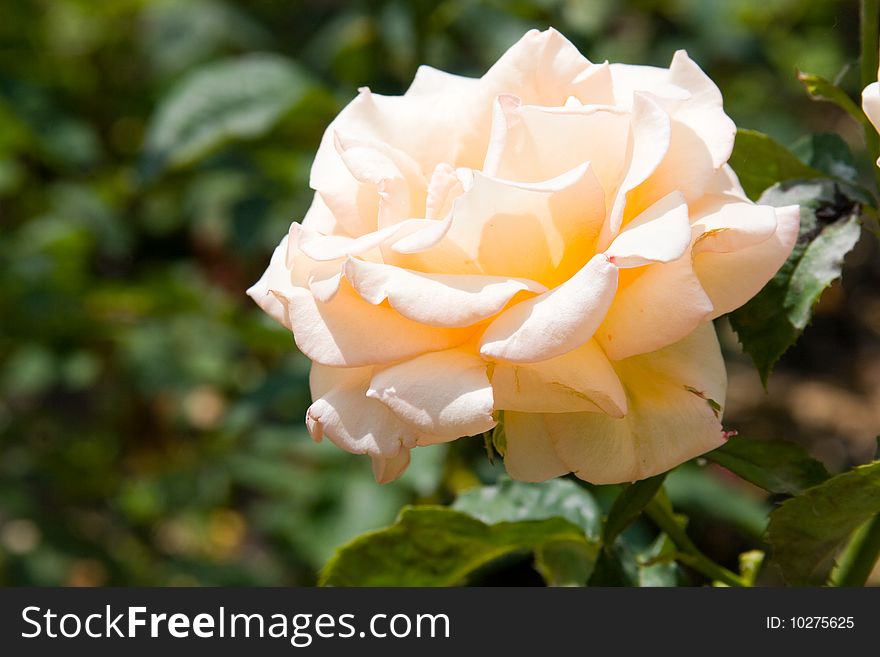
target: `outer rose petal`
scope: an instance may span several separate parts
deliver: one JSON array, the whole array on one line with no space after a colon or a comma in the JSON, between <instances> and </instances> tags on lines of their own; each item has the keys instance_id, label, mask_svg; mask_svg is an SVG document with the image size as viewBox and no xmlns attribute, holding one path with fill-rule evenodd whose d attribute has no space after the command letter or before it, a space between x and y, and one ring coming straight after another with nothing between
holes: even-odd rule
<instances>
[{"instance_id":1,"label":"outer rose petal","mask_svg":"<svg viewBox=\"0 0 880 657\"><path fill-rule=\"evenodd\" d=\"M647 92L657 97L659 101L676 120L689 126L707 146L711 156L712 168L718 168L728 160L733 147L736 126L723 111L723 100L720 91L711 79L690 59L685 51L679 50L674 55L669 69L655 67L614 64L610 66L617 103L627 107L634 91Z\"/></svg>"},{"instance_id":2,"label":"outer rose petal","mask_svg":"<svg viewBox=\"0 0 880 657\"><path fill-rule=\"evenodd\" d=\"M259 280L245 292L259 305L261 309L278 322L289 329L290 323L284 304L271 292L274 290L283 294L289 294L294 287L291 278L291 273L287 268L285 264L288 248L288 237L286 234L272 254L269 265Z\"/></svg>"},{"instance_id":3,"label":"outer rose petal","mask_svg":"<svg viewBox=\"0 0 880 657\"><path fill-rule=\"evenodd\" d=\"M489 100L502 93L514 94L522 98L524 103L549 106L562 106L570 96L575 96L585 103L604 104L614 103L610 77L607 65L593 65L559 32L551 28L543 32L530 30L500 58L482 78L481 84L490 94Z\"/></svg>"},{"instance_id":4,"label":"outer rose petal","mask_svg":"<svg viewBox=\"0 0 880 657\"><path fill-rule=\"evenodd\" d=\"M504 413L504 430L506 438L506 451L504 457L504 462L507 472L512 478L522 481L539 482L569 473L571 469L559 459L547 432L543 415L534 413L520 413L508 411Z\"/></svg>"},{"instance_id":5,"label":"outer rose petal","mask_svg":"<svg viewBox=\"0 0 880 657\"><path fill-rule=\"evenodd\" d=\"M775 234L777 229L776 209L770 206L758 205L748 202L734 202L726 201L719 197L715 197L720 203L700 216L693 222L694 236L694 252L699 253L707 251L718 252L726 252L737 251L764 242Z\"/></svg>"},{"instance_id":6,"label":"outer rose petal","mask_svg":"<svg viewBox=\"0 0 880 657\"><path fill-rule=\"evenodd\" d=\"M372 372L372 367L346 369L328 368L313 364L310 380L321 379L320 383L312 385L313 390L322 390L307 411L307 427L314 440L319 441L326 437L340 447L352 453L389 457L395 456L402 446L415 446L417 431L399 420L381 404L367 397L366 393Z\"/></svg>"},{"instance_id":7,"label":"outer rose petal","mask_svg":"<svg viewBox=\"0 0 880 657\"><path fill-rule=\"evenodd\" d=\"M358 294L369 303L378 305L387 299L392 308L408 319L424 324L441 327L461 327L473 325L498 313L520 292L540 293L547 290L544 286L530 280L490 276L442 274L425 274L387 265L367 262L350 258L344 268L346 278Z\"/></svg>"},{"instance_id":8,"label":"outer rose petal","mask_svg":"<svg viewBox=\"0 0 880 657\"><path fill-rule=\"evenodd\" d=\"M319 441L326 437L339 447L352 453L369 455L372 459L374 476L379 483L386 483L400 476L409 462L409 447L415 445L419 435L413 428L400 421L382 404L365 396L373 368L369 367L348 369L330 368L314 364L310 374L310 384L315 401L307 411L306 425L314 440Z\"/></svg>"},{"instance_id":9,"label":"outer rose petal","mask_svg":"<svg viewBox=\"0 0 880 657\"><path fill-rule=\"evenodd\" d=\"M694 269L714 307L712 318L720 316L738 308L760 291L765 284L773 277L789 256L797 240L799 225L799 206L775 208L777 228L773 235L766 240L739 250L727 252L714 252L705 250L695 254Z\"/></svg>"},{"instance_id":10,"label":"outer rose petal","mask_svg":"<svg viewBox=\"0 0 880 657\"><path fill-rule=\"evenodd\" d=\"M325 202L320 194L316 193L308 210L300 223L304 227L312 231L321 233L327 235L335 235L346 234L346 232Z\"/></svg>"},{"instance_id":11,"label":"outer rose petal","mask_svg":"<svg viewBox=\"0 0 880 657\"><path fill-rule=\"evenodd\" d=\"M392 482L401 476L408 466L410 462L410 449L405 448L401 448L397 455L389 458L373 456L371 458L374 477L378 483L383 484Z\"/></svg>"},{"instance_id":12,"label":"outer rose petal","mask_svg":"<svg viewBox=\"0 0 880 657\"><path fill-rule=\"evenodd\" d=\"M720 419L720 406L724 401L726 389L726 373L713 325L707 321L683 341L662 350L618 362L615 366L627 391L629 410L625 418L617 419L598 413L574 413L544 414L544 421L558 456L578 477L596 484L631 482L658 474L720 445L724 441Z\"/></svg>"},{"instance_id":13,"label":"outer rose petal","mask_svg":"<svg viewBox=\"0 0 880 657\"><path fill-rule=\"evenodd\" d=\"M482 336L480 349L481 355L494 360L523 363L547 360L574 350L589 340L603 319L613 299L617 284L618 269L602 254L593 257L577 274L561 285L536 297L522 302L505 311L492 322Z\"/></svg>"},{"instance_id":14,"label":"outer rose petal","mask_svg":"<svg viewBox=\"0 0 880 657\"><path fill-rule=\"evenodd\" d=\"M602 350L594 340L590 340L582 346L561 356L549 360L528 364L515 364L495 363L489 371L495 393L495 409L540 413L587 411L604 412L615 417L623 417L627 409L625 392L615 371Z\"/></svg>"},{"instance_id":15,"label":"outer rose petal","mask_svg":"<svg viewBox=\"0 0 880 657\"><path fill-rule=\"evenodd\" d=\"M619 360L661 349L684 338L712 314L713 306L695 273L689 253L674 262L651 265L642 269L625 271L613 302L603 322L594 336L610 359Z\"/></svg>"},{"instance_id":16,"label":"outer rose petal","mask_svg":"<svg viewBox=\"0 0 880 657\"><path fill-rule=\"evenodd\" d=\"M409 219L354 238L343 235L323 235L296 223L290 224L287 265L291 266L295 251L300 250L315 261L329 261L368 253L389 243L392 249L402 252L411 252L429 248L441 240L450 228L451 216L443 220Z\"/></svg>"},{"instance_id":17,"label":"outer rose petal","mask_svg":"<svg viewBox=\"0 0 880 657\"><path fill-rule=\"evenodd\" d=\"M309 291L301 288L292 288L286 295L276 294L276 298L285 306L288 320L298 348L313 361L333 367L352 367L391 362L430 351L447 349L465 342L473 333L473 329L450 329L434 328L406 319L391 308L371 305L359 297L344 281L337 294L327 303L318 302Z\"/></svg>"},{"instance_id":18,"label":"outer rose petal","mask_svg":"<svg viewBox=\"0 0 880 657\"><path fill-rule=\"evenodd\" d=\"M867 86L862 93L862 106L863 110L876 130L880 131L880 82L876 82ZM877 165L880 166L880 158L878 158Z\"/></svg>"},{"instance_id":19,"label":"outer rose petal","mask_svg":"<svg viewBox=\"0 0 880 657\"><path fill-rule=\"evenodd\" d=\"M366 395L383 403L400 418L423 433L438 437L428 442L440 442L481 433L494 427L492 388L486 373L487 364L474 354L463 349L427 354L380 371L373 376Z\"/></svg>"}]
</instances>

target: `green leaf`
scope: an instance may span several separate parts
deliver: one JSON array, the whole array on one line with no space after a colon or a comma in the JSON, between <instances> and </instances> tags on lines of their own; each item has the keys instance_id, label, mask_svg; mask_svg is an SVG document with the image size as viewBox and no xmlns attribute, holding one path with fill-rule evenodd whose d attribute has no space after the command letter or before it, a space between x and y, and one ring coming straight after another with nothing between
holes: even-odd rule
<instances>
[{"instance_id":1,"label":"green leaf","mask_svg":"<svg viewBox=\"0 0 880 657\"><path fill-rule=\"evenodd\" d=\"M836 133L816 133L806 135L794 143L791 150L805 163L832 178L852 183L857 183L859 178L854 157L849 147L843 139Z\"/></svg>"},{"instance_id":2,"label":"green leaf","mask_svg":"<svg viewBox=\"0 0 880 657\"><path fill-rule=\"evenodd\" d=\"M796 179L806 179L823 176L821 172L805 164L786 148L765 134L752 130L738 129L736 139L729 163L737 174L741 184L748 197L755 201L767 189L778 182Z\"/></svg>"},{"instance_id":3,"label":"green leaf","mask_svg":"<svg viewBox=\"0 0 880 657\"><path fill-rule=\"evenodd\" d=\"M804 86L809 96L815 100L831 102L846 112L858 122L870 128L867 118L859 106L841 89L829 81L817 75L798 71L797 76L799 80Z\"/></svg>"},{"instance_id":4,"label":"green leaf","mask_svg":"<svg viewBox=\"0 0 880 657\"><path fill-rule=\"evenodd\" d=\"M777 184L762 195L760 202L778 207L795 204L800 205L800 231L798 240L789 258L779 271L753 299L729 315L730 321L744 349L752 358L765 385L774 364L796 340L810 321L813 308L824 289L840 276L844 257L853 247L860 236L859 205L843 193L841 184L827 179Z\"/></svg>"},{"instance_id":5,"label":"green leaf","mask_svg":"<svg viewBox=\"0 0 880 657\"><path fill-rule=\"evenodd\" d=\"M768 504L745 490L708 469L700 467L691 462L683 465L670 472L665 483L665 489L675 509L685 511L689 516L705 518L734 527L747 536L758 539L762 536L766 529L767 518L770 508Z\"/></svg>"},{"instance_id":6,"label":"green leaf","mask_svg":"<svg viewBox=\"0 0 880 657\"><path fill-rule=\"evenodd\" d=\"M203 66L183 78L160 104L148 128L144 151L138 169L143 180L148 180L168 169L190 164L226 142L236 139L251 139L264 135L293 107L303 98L310 85L295 63L279 55L267 54L251 54Z\"/></svg>"},{"instance_id":7,"label":"green leaf","mask_svg":"<svg viewBox=\"0 0 880 657\"><path fill-rule=\"evenodd\" d=\"M397 521L390 527L362 535L339 550L321 572L319 584L335 586L449 586L462 583L471 573L497 559L513 553L535 551L558 542L566 544L588 544L581 528L562 518L486 524L462 512L439 506L404 507Z\"/></svg>"},{"instance_id":8,"label":"green leaf","mask_svg":"<svg viewBox=\"0 0 880 657\"><path fill-rule=\"evenodd\" d=\"M772 559L779 566L786 581L792 585L816 585L824 583L831 568L834 555L851 533L875 514L880 513L880 462L873 462L836 476L786 501L770 514L767 538L773 549Z\"/></svg>"},{"instance_id":9,"label":"green leaf","mask_svg":"<svg viewBox=\"0 0 880 657\"><path fill-rule=\"evenodd\" d=\"M682 571L674 559L677 552L675 546L666 534L661 533L647 547L636 547L632 542L621 537L610 549L601 551L589 581L589 586L667 587L677 585Z\"/></svg>"},{"instance_id":10,"label":"green leaf","mask_svg":"<svg viewBox=\"0 0 880 657\"><path fill-rule=\"evenodd\" d=\"M810 456L803 447L794 443L776 440L754 440L733 436L722 446L704 455L706 459L724 467L740 477L772 493L795 495L826 480L829 475L823 464Z\"/></svg>"},{"instance_id":11,"label":"green leaf","mask_svg":"<svg viewBox=\"0 0 880 657\"><path fill-rule=\"evenodd\" d=\"M571 480L557 479L539 483L526 483L503 478L497 485L475 488L461 494L452 505L452 509L466 513L488 524L529 520L542 520L555 517L563 518L581 528L587 537L598 540L601 524L601 511L593 496L586 490Z\"/></svg>"},{"instance_id":12,"label":"green leaf","mask_svg":"<svg viewBox=\"0 0 880 657\"><path fill-rule=\"evenodd\" d=\"M627 486L616 499L605 522L603 530L603 545L607 548L611 546L622 531L634 521L646 506L655 496L663 484L667 473L639 481Z\"/></svg>"},{"instance_id":13,"label":"green leaf","mask_svg":"<svg viewBox=\"0 0 880 657\"><path fill-rule=\"evenodd\" d=\"M548 586L585 586L593 571L597 553L596 546L582 541L554 541L546 544L537 549L535 557L535 566Z\"/></svg>"}]
</instances>

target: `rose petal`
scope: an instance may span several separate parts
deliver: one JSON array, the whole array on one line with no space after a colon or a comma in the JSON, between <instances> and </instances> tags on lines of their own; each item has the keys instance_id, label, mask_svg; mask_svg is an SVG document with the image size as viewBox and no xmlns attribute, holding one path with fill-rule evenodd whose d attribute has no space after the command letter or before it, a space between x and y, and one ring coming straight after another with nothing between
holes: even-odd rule
<instances>
[{"instance_id":1,"label":"rose petal","mask_svg":"<svg viewBox=\"0 0 880 657\"><path fill-rule=\"evenodd\" d=\"M463 350L451 350L423 355L377 372L371 380L367 396L382 402L400 418L425 434L438 437L434 442L479 434L494 427L492 388L487 377L487 363L471 352Z\"/></svg>"},{"instance_id":2,"label":"rose petal","mask_svg":"<svg viewBox=\"0 0 880 657\"><path fill-rule=\"evenodd\" d=\"M637 267L656 262L670 262L678 259L686 252L691 240L691 228L688 218L688 208L683 195L677 192L673 192L655 203L634 219L616 237L605 252L606 256L620 268Z\"/></svg>"},{"instance_id":3,"label":"rose petal","mask_svg":"<svg viewBox=\"0 0 880 657\"><path fill-rule=\"evenodd\" d=\"M382 404L366 396L373 368L367 367L349 369L327 368L314 363L310 375L310 383L315 400L307 411L306 422L308 430L314 440L319 441L326 437L339 447L352 453L388 457L395 456L403 446L412 447L416 442L417 432L399 419Z\"/></svg>"},{"instance_id":4,"label":"rose petal","mask_svg":"<svg viewBox=\"0 0 880 657\"><path fill-rule=\"evenodd\" d=\"M559 356L581 346L590 339L604 317L613 299L616 288L618 269L602 254L594 257L576 274L563 284L534 298L524 301L503 312L489 326L481 338L480 351L487 358L511 362L534 362Z\"/></svg>"},{"instance_id":5,"label":"rose petal","mask_svg":"<svg viewBox=\"0 0 880 657\"><path fill-rule=\"evenodd\" d=\"M551 28L543 32L535 30L529 31L500 58L482 78L481 86L491 92L491 99L504 92L519 96L527 104L562 106L570 96L575 96L584 102L609 104L613 102L610 71L606 65L591 63L559 32Z\"/></svg>"},{"instance_id":6,"label":"rose petal","mask_svg":"<svg viewBox=\"0 0 880 657\"><path fill-rule=\"evenodd\" d=\"M451 226L451 215L444 220L410 219L355 238L339 235L324 235L308 229L296 223L292 223L289 234L289 243L288 263L292 262L293 251L300 250L315 261L329 261L354 256L362 255L387 244L393 249L404 253L417 251L429 248L443 238Z\"/></svg>"},{"instance_id":7,"label":"rose petal","mask_svg":"<svg viewBox=\"0 0 880 657\"><path fill-rule=\"evenodd\" d=\"M608 359L595 340L589 340L584 345L558 357L530 364L517 364L495 363L490 369L496 409L540 413L588 411L604 412L615 417L622 417L626 411L626 397L618 377Z\"/></svg>"},{"instance_id":8,"label":"rose petal","mask_svg":"<svg viewBox=\"0 0 880 657\"><path fill-rule=\"evenodd\" d=\"M396 265L421 271L498 276L531 279L551 288L563 282L580 269L587 254L593 252L596 238L604 218L604 194L588 164L584 163L556 178L538 183L518 183L475 174L472 187L454 202L449 231L441 241L415 259L394 260Z\"/></svg>"},{"instance_id":9,"label":"rose petal","mask_svg":"<svg viewBox=\"0 0 880 657\"><path fill-rule=\"evenodd\" d=\"M594 336L610 359L618 360L660 349L681 340L712 315L713 306L693 268L690 255L686 255L678 260L663 264L656 264L637 270L627 270L622 276L617 293L604 320Z\"/></svg>"},{"instance_id":10,"label":"rose petal","mask_svg":"<svg viewBox=\"0 0 880 657\"><path fill-rule=\"evenodd\" d=\"M383 228L397 223L409 217L419 217L425 213L426 188L427 183L416 162L406 154L385 144L350 138L337 133L335 137L335 145L344 163L354 177L359 181L373 186L378 196L378 227Z\"/></svg>"},{"instance_id":11,"label":"rose petal","mask_svg":"<svg viewBox=\"0 0 880 657\"><path fill-rule=\"evenodd\" d=\"M566 474L571 471L557 456L544 424L544 416L540 414L507 411L504 415L504 428L506 439L506 450L504 456L504 462L507 472L513 479L530 482L540 482Z\"/></svg>"},{"instance_id":12,"label":"rose petal","mask_svg":"<svg viewBox=\"0 0 880 657\"><path fill-rule=\"evenodd\" d=\"M625 418L617 419L598 413L544 414L544 421L557 454L562 462L580 478L595 484L631 482L653 476L719 446L724 441L720 419L720 407L724 402L726 379L724 364L712 323L706 322L687 338L666 349L618 362L615 366L627 391L629 409Z\"/></svg>"},{"instance_id":13,"label":"rose petal","mask_svg":"<svg viewBox=\"0 0 880 657\"><path fill-rule=\"evenodd\" d=\"M371 263L351 258L346 263L344 269L347 280L362 298L373 305L378 305L387 299L390 305L403 316L423 324L442 327L460 327L473 325L498 313L520 292L540 293L546 291L545 287L533 281L493 276L442 274L425 274L388 265Z\"/></svg>"},{"instance_id":14,"label":"rose petal","mask_svg":"<svg viewBox=\"0 0 880 657\"><path fill-rule=\"evenodd\" d=\"M720 202L714 207L708 206L708 210L697 217L693 224L694 245L693 250L695 254L708 251L717 252L726 252L737 251L760 243L770 238L777 230L776 208L763 205L756 205L750 202L731 202L720 197L715 197Z\"/></svg>"},{"instance_id":15,"label":"rose petal","mask_svg":"<svg viewBox=\"0 0 880 657\"><path fill-rule=\"evenodd\" d=\"M694 269L714 307L713 318L735 310L757 294L776 273L789 256L797 240L799 227L799 206L788 206L775 209L777 227L772 236L763 241L739 250L727 252L716 252L704 250L694 255Z\"/></svg>"},{"instance_id":16,"label":"rose petal","mask_svg":"<svg viewBox=\"0 0 880 657\"><path fill-rule=\"evenodd\" d=\"M880 131L880 82L875 82L865 87L862 93L862 108L868 118L876 130ZM880 166L880 158L878 158L877 165Z\"/></svg>"},{"instance_id":17,"label":"rose petal","mask_svg":"<svg viewBox=\"0 0 880 657\"><path fill-rule=\"evenodd\" d=\"M290 328L288 316L283 304L271 291L287 294L294 288L291 278L291 273L286 266L286 262L288 247L288 238L286 234L272 254L269 265L259 280L250 287L246 292L257 304L267 314L285 327Z\"/></svg>"},{"instance_id":18,"label":"rose petal","mask_svg":"<svg viewBox=\"0 0 880 657\"><path fill-rule=\"evenodd\" d=\"M650 177L665 159L671 145L672 129L669 116L657 103L653 98L637 91L633 97L630 154L627 170L617 190L607 224L600 239L600 248L604 248L617 234L624 220L624 212L630 202L629 194ZM638 212L631 212L633 217Z\"/></svg>"},{"instance_id":19,"label":"rose petal","mask_svg":"<svg viewBox=\"0 0 880 657\"><path fill-rule=\"evenodd\" d=\"M347 283L343 282L334 298L326 303L318 302L307 289L291 288L286 295L276 293L276 297L283 305L298 348L312 360L325 365L337 367L352 367L389 362L412 357L425 352L446 349L461 344L472 335L473 329L447 329L430 327L405 318L390 307L372 305L361 299Z\"/></svg>"},{"instance_id":20,"label":"rose petal","mask_svg":"<svg viewBox=\"0 0 880 657\"><path fill-rule=\"evenodd\" d=\"M372 468L375 480L380 484L390 483L400 477L409 465L410 461L410 450L403 448L395 456L388 458L376 456L371 456L372 462Z\"/></svg>"},{"instance_id":21,"label":"rose petal","mask_svg":"<svg viewBox=\"0 0 880 657\"><path fill-rule=\"evenodd\" d=\"M562 107L522 106L518 98L503 96L497 100L493 123L493 134L484 169L485 173L502 178L525 181L538 181L552 178L576 167L584 161L590 161L592 170L604 191L609 207L623 175L630 136L630 116L618 107L595 105Z\"/></svg>"}]
</instances>

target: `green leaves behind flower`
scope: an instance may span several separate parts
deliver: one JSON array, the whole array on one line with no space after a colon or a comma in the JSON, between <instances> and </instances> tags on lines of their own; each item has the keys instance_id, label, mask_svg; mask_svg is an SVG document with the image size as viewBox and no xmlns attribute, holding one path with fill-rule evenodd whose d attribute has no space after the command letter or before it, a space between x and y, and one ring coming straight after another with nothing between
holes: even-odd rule
<instances>
[{"instance_id":1,"label":"green leaves behind flower","mask_svg":"<svg viewBox=\"0 0 880 657\"><path fill-rule=\"evenodd\" d=\"M831 82L818 75L798 71L797 78L804 86L809 96L815 100L826 101L833 103L845 111L860 124L867 125L867 118L859 106L841 89Z\"/></svg>"},{"instance_id":2,"label":"green leaves behind flower","mask_svg":"<svg viewBox=\"0 0 880 657\"><path fill-rule=\"evenodd\" d=\"M804 163L790 151L763 133L746 129L738 129L729 163L736 173L743 188L749 198L756 201L766 189L779 182L795 179L807 179L822 176L822 172Z\"/></svg>"},{"instance_id":3,"label":"green leaves behind flower","mask_svg":"<svg viewBox=\"0 0 880 657\"><path fill-rule=\"evenodd\" d=\"M312 85L294 62L276 54L250 54L206 65L186 75L161 102L149 126L143 155L139 164L139 172L143 180L149 180L166 170L192 163L223 144L234 139L253 139L264 135L286 114L301 101Z\"/></svg>"},{"instance_id":4,"label":"green leaves behind flower","mask_svg":"<svg viewBox=\"0 0 880 657\"><path fill-rule=\"evenodd\" d=\"M848 193L845 184L826 179L777 183L761 195L759 202L779 207L796 204L800 206L800 234L790 257L770 282L749 302L728 316L744 349L752 358L765 385L774 364L796 340L810 321L813 308L824 289L840 276L844 256L855 246L860 234L859 205Z\"/></svg>"},{"instance_id":5,"label":"green leaves behind flower","mask_svg":"<svg viewBox=\"0 0 880 657\"><path fill-rule=\"evenodd\" d=\"M728 439L726 444L706 454L705 458L727 469L744 479L772 493L793 495L828 479L829 475L823 464L810 456L802 446L791 442L775 440L752 440L735 436Z\"/></svg>"},{"instance_id":6,"label":"green leaves behind flower","mask_svg":"<svg viewBox=\"0 0 880 657\"><path fill-rule=\"evenodd\" d=\"M452 508L429 506L405 507L393 526L363 535L340 549L323 570L320 580L323 585L344 586L449 586L463 583L479 569L505 556L531 552L535 554L536 568L550 585L584 584L590 575L599 550L600 516L598 506L589 493L571 481L553 480L539 485L508 481L464 493Z\"/></svg>"},{"instance_id":7,"label":"green leaves behind flower","mask_svg":"<svg viewBox=\"0 0 880 657\"><path fill-rule=\"evenodd\" d=\"M833 557L848 537L861 525L880 511L880 461L876 461L831 478L786 501L771 513L766 537L773 548L773 560L779 567L787 583L791 585L816 585L824 583L833 564Z\"/></svg>"}]
</instances>

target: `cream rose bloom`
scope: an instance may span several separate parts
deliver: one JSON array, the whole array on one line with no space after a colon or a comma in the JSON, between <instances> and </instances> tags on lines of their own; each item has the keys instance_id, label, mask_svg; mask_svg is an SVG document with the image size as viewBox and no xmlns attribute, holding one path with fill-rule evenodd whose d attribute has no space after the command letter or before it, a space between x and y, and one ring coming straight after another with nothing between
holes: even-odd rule
<instances>
[{"instance_id":1,"label":"cream rose bloom","mask_svg":"<svg viewBox=\"0 0 880 657\"><path fill-rule=\"evenodd\" d=\"M876 130L880 132L880 82L874 82L866 87L862 93L862 107L867 117ZM878 158L877 165L880 166L880 158ZM880 71L878 71L878 78L880 78Z\"/></svg>"},{"instance_id":2,"label":"cream rose bloom","mask_svg":"<svg viewBox=\"0 0 880 657\"><path fill-rule=\"evenodd\" d=\"M516 480L539 481L571 472L593 483L630 482L662 472L722 444L721 407L725 400L726 372L711 320L742 305L762 288L788 257L798 233L798 207L776 209L749 202L728 164L736 128L723 111L720 91L683 50L676 53L669 69L590 62L553 29L526 33L481 79L464 78L422 66L404 96L380 96L364 88L328 127L314 161L310 182L316 193L310 210L279 244L263 277L248 292L266 312L292 331L298 348L313 361L310 381L313 400L305 421L315 441L325 437L349 452L370 455L378 482L393 481L407 467L411 449L492 430L503 410L506 468Z\"/></svg>"}]
</instances>

